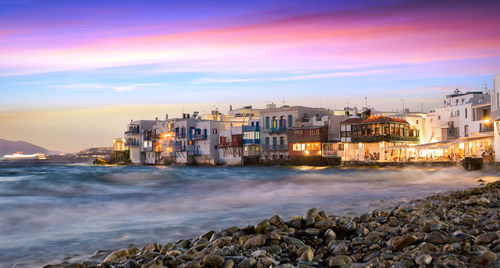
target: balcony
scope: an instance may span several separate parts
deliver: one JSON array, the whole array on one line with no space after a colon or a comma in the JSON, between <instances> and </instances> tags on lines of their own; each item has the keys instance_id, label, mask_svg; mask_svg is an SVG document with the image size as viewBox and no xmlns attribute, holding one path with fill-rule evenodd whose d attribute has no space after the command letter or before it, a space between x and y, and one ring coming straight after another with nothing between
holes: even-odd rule
<instances>
[{"instance_id":1,"label":"balcony","mask_svg":"<svg viewBox=\"0 0 500 268\"><path fill-rule=\"evenodd\" d=\"M242 141L240 140L231 140L233 141L219 143L218 148L222 148L235 147L242 147Z\"/></svg>"},{"instance_id":2,"label":"balcony","mask_svg":"<svg viewBox=\"0 0 500 268\"><path fill-rule=\"evenodd\" d=\"M130 128L126 131L124 133L125 135L134 134L139 134L139 128L137 127L135 128Z\"/></svg>"},{"instance_id":3,"label":"balcony","mask_svg":"<svg viewBox=\"0 0 500 268\"><path fill-rule=\"evenodd\" d=\"M242 126L242 131L245 132L256 132L260 131L260 126L251 126L245 125L247 126Z\"/></svg>"},{"instance_id":4,"label":"balcony","mask_svg":"<svg viewBox=\"0 0 500 268\"><path fill-rule=\"evenodd\" d=\"M265 132L270 133L282 133L286 132L286 128L284 127L278 127L276 128L267 128L266 127Z\"/></svg>"},{"instance_id":5,"label":"balcony","mask_svg":"<svg viewBox=\"0 0 500 268\"><path fill-rule=\"evenodd\" d=\"M373 142L380 142L384 141L389 142L406 141L411 142L417 142L419 141L419 137L400 136L388 135L384 136L380 135L381 136L363 136L351 137L351 142L368 142L366 143Z\"/></svg>"},{"instance_id":6,"label":"balcony","mask_svg":"<svg viewBox=\"0 0 500 268\"><path fill-rule=\"evenodd\" d=\"M187 153L188 156L201 156L201 151L199 150L188 150Z\"/></svg>"},{"instance_id":7,"label":"balcony","mask_svg":"<svg viewBox=\"0 0 500 268\"><path fill-rule=\"evenodd\" d=\"M288 145L284 144L275 144L271 145L263 145L262 148L263 150L272 151L288 151Z\"/></svg>"},{"instance_id":8,"label":"balcony","mask_svg":"<svg viewBox=\"0 0 500 268\"><path fill-rule=\"evenodd\" d=\"M203 133L204 134L196 134L191 137L192 140L206 140L207 138L207 134Z\"/></svg>"},{"instance_id":9,"label":"balcony","mask_svg":"<svg viewBox=\"0 0 500 268\"><path fill-rule=\"evenodd\" d=\"M241 142L245 145L249 145L256 144L256 145L260 144L260 139L243 139L243 142Z\"/></svg>"},{"instance_id":10,"label":"balcony","mask_svg":"<svg viewBox=\"0 0 500 268\"><path fill-rule=\"evenodd\" d=\"M125 145L128 146L138 146L140 145L139 140L132 139L128 139L125 141Z\"/></svg>"},{"instance_id":11,"label":"balcony","mask_svg":"<svg viewBox=\"0 0 500 268\"><path fill-rule=\"evenodd\" d=\"M493 123L489 122L491 123L480 123L480 130L478 131L483 132L489 132L494 131L494 128Z\"/></svg>"}]
</instances>

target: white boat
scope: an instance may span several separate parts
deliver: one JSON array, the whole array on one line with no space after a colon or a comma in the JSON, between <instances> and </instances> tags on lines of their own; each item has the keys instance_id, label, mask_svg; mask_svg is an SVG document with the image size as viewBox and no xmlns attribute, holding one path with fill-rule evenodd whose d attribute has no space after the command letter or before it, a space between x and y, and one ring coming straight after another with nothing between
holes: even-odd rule
<instances>
[{"instance_id":1,"label":"white boat","mask_svg":"<svg viewBox=\"0 0 500 268\"><path fill-rule=\"evenodd\" d=\"M45 154L44 153L26 154L25 154L21 152L15 152L15 153L8 155L4 155L0 160L3 161L34 161L45 160L47 159Z\"/></svg>"}]
</instances>

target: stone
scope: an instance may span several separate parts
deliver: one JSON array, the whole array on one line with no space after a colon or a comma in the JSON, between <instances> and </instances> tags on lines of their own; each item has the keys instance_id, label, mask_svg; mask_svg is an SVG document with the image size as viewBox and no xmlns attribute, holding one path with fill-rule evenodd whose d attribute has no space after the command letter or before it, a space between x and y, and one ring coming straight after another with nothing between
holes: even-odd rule
<instances>
[{"instance_id":1,"label":"stone","mask_svg":"<svg viewBox=\"0 0 500 268\"><path fill-rule=\"evenodd\" d=\"M218 255L212 254L211 254L203 257L203 263L204 267L221 267L224 265L225 261L223 257Z\"/></svg>"},{"instance_id":2,"label":"stone","mask_svg":"<svg viewBox=\"0 0 500 268\"><path fill-rule=\"evenodd\" d=\"M186 268L201 268L201 266L199 262L195 261L191 261L187 263L185 267Z\"/></svg>"},{"instance_id":3,"label":"stone","mask_svg":"<svg viewBox=\"0 0 500 268\"><path fill-rule=\"evenodd\" d=\"M299 261L304 262L311 262L313 260L314 256L314 254L311 248L309 247L300 255L299 260Z\"/></svg>"},{"instance_id":4,"label":"stone","mask_svg":"<svg viewBox=\"0 0 500 268\"><path fill-rule=\"evenodd\" d=\"M270 223L275 226L280 227L284 225L284 223L282 219L279 215L275 215L270 218Z\"/></svg>"},{"instance_id":5,"label":"stone","mask_svg":"<svg viewBox=\"0 0 500 268\"><path fill-rule=\"evenodd\" d=\"M325 231L324 236L331 239L335 239L336 238L336 234L333 230L329 229Z\"/></svg>"},{"instance_id":6,"label":"stone","mask_svg":"<svg viewBox=\"0 0 500 268\"><path fill-rule=\"evenodd\" d=\"M284 242L290 245L294 245L297 249L298 248L305 246L305 243L302 241L296 238L287 236L283 236L282 239Z\"/></svg>"},{"instance_id":7,"label":"stone","mask_svg":"<svg viewBox=\"0 0 500 268\"><path fill-rule=\"evenodd\" d=\"M318 210L317 208L313 208L309 210L308 210L305 215L304 218L306 226L313 226L317 219L321 217L318 212Z\"/></svg>"},{"instance_id":8,"label":"stone","mask_svg":"<svg viewBox=\"0 0 500 268\"><path fill-rule=\"evenodd\" d=\"M448 242L449 241L448 237L444 234L440 232L435 231L425 235L424 240L426 242L434 244L444 244Z\"/></svg>"},{"instance_id":9,"label":"stone","mask_svg":"<svg viewBox=\"0 0 500 268\"><path fill-rule=\"evenodd\" d=\"M270 222L269 220L265 220L261 222L254 227L255 233L260 234L265 234L266 228L268 228L270 226Z\"/></svg>"},{"instance_id":10,"label":"stone","mask_svg":"<svg viewBox=\"0 0 500 268\"><path fill-rule=\"evenodd\" d=\"M128 249L119 249L121 250L114 251L107 256L103 261L103 263L111 264L118 263L119 263L127 259L131 255Z\"/></svg>"},{"instance_id":11,"label":"stone","mask_svg":"<svg viewBox=\"0 0 500 268\"><path fill-rule=\"evenodd\" d=\"M339 267L348 264L352 263L352 259L348 256L344 255L338 255L340 256L335 256L329 259L328 264L329 267Z\"/></svg>"},{"instance_id":12,"label":"stone","mask_svg":"<svg viewBox=\"0 0 500 268\"><path fill-rule=\"evenodd\" d=\"M417 237L412 235L403 235L405 236L394 237L390 243L392 248L396 250L399 250L405 247L413 244L417 241Z\"/></svg>"},{"instance_id":13,"label":"stone","mask_svg":"<svg viewBox=\"0 0 500 268\"><path fill-rule=\"evenodd\" d=\"M240 268L251 268L255 266L257 262L255 258L245 258L239 263L237 267Z\"/></svg>"},{"instance_id":14,"label":"stone","mask_svg":"<svg viewBox=\"0 0 500 268\"><path fill-rule=\"evenodd\" d=\"M484 266L490 266L496 262L497 260L497 255L493 252L489 250L484 250L479 253L479 255L478 255L473 258L473 262L480 264Z\"/></svg>"},{"instance_id":15,"label":"stone","mask_svg":"<svg viewBox=\"0 0 500 268\"><path fill-rule=\"evenodd\" d=\"M298 249L296 253L297 253L297 256L301 256L302 254L308 250L311 250L311 247L306 245L307 246L304 246Z\"/></svg>"},{"instance_id":16,"label":"stone","mask_svg":"<svg viewBox=\"0 0 500 268\"><path fill-rule=\"evenodd\" d=\"M265 256L267 252L264 250L257 250L255 251L251 254L252 256L258 258L256 257Z\"/></svg>"},{"instance_id":17,"label":"stone","mask_svg":"<svg viewBox=\"0 0 500 268\"><path fill-rule=\"evenodd\" d=\"M432 261L432 256L431 256L427 254L426 254L418 256L415 260L416 264L421 265L430 265L430 264Z\"/></svg>"},{"instance_id":18,"label":"stone","mask_svg":"<svg viewBox=\"0 0 500 268\"><path fill-rule=\"evenodd\" d=\"M123 266L123 268L138 268L140 267L136 262L135 260L127 260Z\"/></svg>"},{"instance_id":19,"label":"stone","mask_svg":"<svg viewBox=\"0 0 500 268\"><path fill-rule=\"evenodd\" d=\"M498 234L495 232L485 232L487 233L483 233L477 236L474 241L477 244L488 244L500 238Z\"/></svg>"},{"instance_id":20,"label":"stone","mask_svg":"<svg viewBox=\"0 0 500 268\"><path fill-rule=\"evenodd\" d=\"M141 251L146 252L161 252L159 251L163 248L162 247L159 243L151 243L147 245L143 248L143 250Z\"/></svg>"},{"instance_id":21,"label":"stone","mask_svg":"<svg viewBox=\"0 0 500 268\"><path fill-rule=\"evenodd\" d=\"M230 259L228 260L226 260L224 264L223 268L233 268L234 266L234 261Z\"/></svg>"},{"instance_id":22,"label":"stone","mask_svg":"<svg viewBox=\"0 0 500 268\"><path fill-rule=\"evenodd\" d=\"M264 245L265 245L266 239L267 238L263 235L256 235L247 240L244 244L243 247L247 249L256 247L260 247Z\"/></svg>"}]
</instances>

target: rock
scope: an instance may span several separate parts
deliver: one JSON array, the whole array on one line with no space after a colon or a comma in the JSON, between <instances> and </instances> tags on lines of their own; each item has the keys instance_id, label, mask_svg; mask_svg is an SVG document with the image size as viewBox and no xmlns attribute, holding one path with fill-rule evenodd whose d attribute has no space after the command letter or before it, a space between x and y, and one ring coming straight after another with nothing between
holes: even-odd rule
<instances>
[{"instance_id":1,"label":"rock","mask_svg":"<svg viewBox=\"0 0 500 268\"><path fill-rule=\"evenodd\" d=\"M498 234L495 232L487 232L477 236L474 241L477 244L488 244L500 238Z\"/></svg>"},{"instance_id":2,"label":"rock","mask_svg":"<svg viewBox=\"0 0 500 268\"><path fill-rule=\"evenodd\" d=\"M298 257L299 255L299 260L304 262L308 262L312 261L313 257L314 257L314 253L311 247L306 245L307 246L303 246L296 251Z\"/></svg>"},{"instance_id":3,"label":"rock","mask_svg":"<svg viewBox=\"0 0 500 268\"><path fill-rule=\"evenodd\" d=\"M305 215L304 218L306 226L312 226L320 216L317 208L313 208L309 210L308 210Z\"/></svg>"},{"instance_id":4,"label":"rock","mask_svg":"<svg viewBox=\"0 0 500 268\"><path fill-rule=\"evenodd\" d=\"M212 243L213 245L218 247L221 248L225 246L230 245L232 240L232 237L228 236L224 236L224 237L219 238L213 241Z\"/></svg>"},{"instance_id":5,"label":"rock","mask_svg":"<svg viewBox=\"0 0 500 268\"><path fill-rule=\"evenodd\" d=\"M263 235L256 235L247 240L244 244L243 247L247 249L256 247L260 247L264 245L266 241L266 237Z\"/></svg>"},{"instance_id":6,"label":"rock","mask_svg":"<svg viewBox=\"0 0 500 268\"><path fill-rule=\"evenodd\" d=\"M212 254L208 255L207 254L204 258L203 256L203 263L204 267L221 267L224 265L225 261L223 257L218 255Z\"/></svg>"},{"instance_id":7,"label":"rock","mask_svg":"<svg viewBox=\"0 0 500 268\"><path fill-rule=\"evenodd\" d=\"M245 258L244 260L239 263L237 267L240 268L251 268L255 266L257 262L255 258Z\"/></svg>"},{"instance_id":8,"label":"rock","mask_svg":"<svg viewBox=\"0 0 500 268\"><path fill-rule=\"evenodd\" d=\"M123 249L115 251L109 254L103 261L103 263L111 264L118 263L119 263L125 260L132 255L134 255L140 251L136 248L131 248L133 249Z\"/></svg>"},{"instance_id":9,"label":"rock","mask_svg":"<svg viewBox=\"0 0 500 268\"><path fill-rule=\"evenodd\" d=\"M434 244L443 244L447 243L449 239L448 238L445 234L435 231L437 232L432 232L426 235L425 234L424 241L426 242Z\"/></svg>"},{"instance_id":10,"label":"rock","mask_svg":"<svg viewBox=\"0 0 500 268\"><path fill-rule=\"evenodd\" d=\"M159 243L151 243L147 245L143 248L143 250L141 251L146 252L160 252L160 251L162 247Z\"/></svg>"},{"instance_id":11,"label":"rock","mask_svg":"<svg viewBox=\"0 0 500 268\"><path fill-rule=\"evenodd\" d=\"M331 239L335 239L336 238L336 234L333 230L329 229L325 231L324 236Z\"/></svg>"},{"instance_id":12,"label":"rock","mask_svg":"<svg viewBox=\"0 0 500 268\"><path fill-rule=\"evenodd\" d=\"M405 236L394 237L390 243L392 248L396 250L399 250L405 247L413 244L417 241L417 237L412 235L403 235Z\"/></svg>"},{"instance_id":13,"label":"rock","mask_svg":"<svg viewBox=\"0 0 500 268\"><path fill-rule=\"evenodd\" d=\"M233 268L234 266L234 261L230 259L228 260L226 260L224 264L223 268Z\"/></svg>"},{"instance_id":14,"label":"rock","mask_svg":"<svg viewBox=\"0 0 500 268\"><path fill-rule=\"evenodd\" d=\"M336 256L329 259L328 264L329 267L339 267L348 264L352 263L352 259L348 256L344 255L338 255L340 256Z\"/></svg>"},{"instance_id":15,"label":"rock","mask_svg":"<svg viewBox=\"0 0 500 268\"><path fill-rule=\"evenodd\" d=\"M283 236L282 239L284 242L290 245L294 245L296 248L300 248L304 246L305 246L304 242L296 238L287 236Z\"/></svg>"},{"instance_id":16,"label":"rock","mask_svg":"<svg viewBox=\"0 0 500 268\"><path fill-rule=\"evenodd\" d=\"M264 220L254 227L255 233L260 234L264 234L266 230L270 225L270 221L268 220Z\"/></svg>"},{"instance_id":17,"label":"rock","mask_svg":"<svg viewBox=\"0 0 500 268\"><path fill-rule=\"evenodd\" d=\"M256 257L265 256L267 252L264 250L257 250L255 251L251 254L252 256L258 258Z\"/></svg>"},{"instance_id":18,"label":"rock","mask_svg":"<svg viewBox=\"0 0 500 268\"><path fill-rule=\"evenodd\" d=\"M127 260L123 266L123 268L137 268L141 267L135 262L137 261L131 260Z\"/></svg>"},{"instance_id":19,"label":"rock","mask_svg":"<svg viewBox=\"0 0 500 268\"><path fill-rule=\"evenodd\" d=\"M429 265L432 261L432 256L428 255L428 254L418 256L415 260L416 264L421 265Z\"/></svg>"},{"instance_id":20,"label":"rock","mask_svg":"<svg viewBox=\"0 0 500 268\"><path fill-rule=\"evenodd\" d=\"M270 223L275 226L278 227L280 227L284 225L284 223L282 219L279 215L275 215L270 218Z\"/></svg>"},{"instance_id":21,"label":"rock","mask_svg":"<svg viewBox=\"0 0 500 268\"><path fill-rule=\"evenodd\" d=\"M189 262L188 262L184 268L201 268L201 266L199 262L195 261L191 261Z\"/></svg>"},{"instance_id":22,"label":"rock","mask_svg":"<svg viewBox=\"0 0 500 268\"><path fill-rule=\"evenodd\" d=\"M491 251L489 250L485 250L479 253L480 254L473 258L473 262L485 266L490 266L496 262L497 260L497 255Z\"/></svg>"}]
</instances>

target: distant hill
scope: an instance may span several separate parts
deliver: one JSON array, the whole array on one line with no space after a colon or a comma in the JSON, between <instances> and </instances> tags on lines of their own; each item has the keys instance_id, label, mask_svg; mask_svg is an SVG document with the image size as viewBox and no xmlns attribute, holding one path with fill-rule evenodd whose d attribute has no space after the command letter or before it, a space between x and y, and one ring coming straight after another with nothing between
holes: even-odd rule
<instances>
[{"instance_id":1,"label":"distant hill","mask_svg":"<svg viewBox=\"0 0 500 268\"><path fill-rule=\"evenodd\" d=\"M44 153L48 155L53 154L57 154L58 152L49 150L40 146L35 145L28 142L22 141L11 141L3 139L0 138L0 157L7 154L11 154L19 151L25 153L23 154Z\"/></svg>"}]
</instances>

